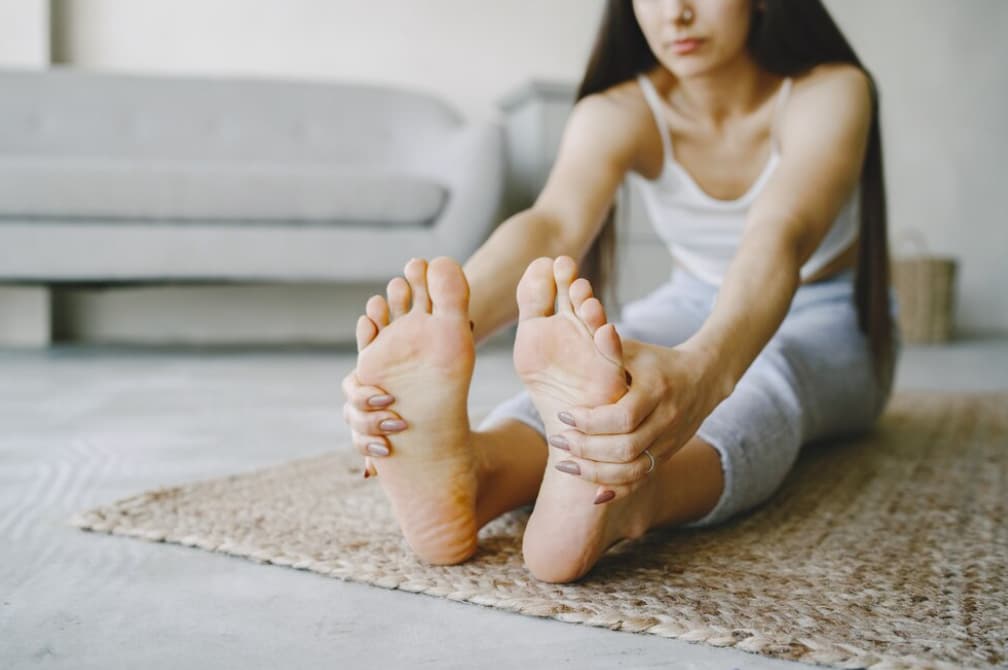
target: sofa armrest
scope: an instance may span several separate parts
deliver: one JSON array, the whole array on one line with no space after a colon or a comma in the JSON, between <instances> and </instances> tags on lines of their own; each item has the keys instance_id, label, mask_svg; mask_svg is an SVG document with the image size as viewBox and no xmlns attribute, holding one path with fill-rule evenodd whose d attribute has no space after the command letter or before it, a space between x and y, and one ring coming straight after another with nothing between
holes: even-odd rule
<instances>
[{"instance_id":1,"label":"sofa armrest","mask_svg":"<svg viewBox=\"0 0 1008 670\"><path fill-rule=\"evenodd\" d=\"M409 159L413 170L444 185L449 194L445 209L434 225L437 246L443 253L462 262L486 240L498 222L503 209L505 163L504 148L504 129L500 124L487 122L467 125L458 132L434 142L424 142Z\"/></svg>"}]
</instances>

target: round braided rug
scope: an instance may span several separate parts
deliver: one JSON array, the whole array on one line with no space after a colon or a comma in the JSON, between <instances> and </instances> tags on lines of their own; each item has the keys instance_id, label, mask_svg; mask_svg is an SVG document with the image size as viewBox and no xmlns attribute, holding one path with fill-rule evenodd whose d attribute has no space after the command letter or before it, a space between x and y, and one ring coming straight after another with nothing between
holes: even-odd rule
<instances>
[{"instance_id":1,"label":"round braided rug","mask_svg":"<svg viewBox=\"0 0 1008 670\"><path fill-rule=\"evenodd\" d=\"M906 392L895 395L875 432L858 440L806 446L793 472L772 500L752 513L715 529L663 529L615 546L579 583L560 585L537 582L523 566L520 548L528 507L503 515L480 530L480 549L473 559L459 566L429 566L416 559L405 544L378 483L361 478L361 457L343 451L247 474L149 492L79 515L72 523L84 529L183 544L340 578L572 622L737 648L771 656L840 667L996 667L1008 663L1008 394L945 394Z\"/></svg>"}]
</instances>

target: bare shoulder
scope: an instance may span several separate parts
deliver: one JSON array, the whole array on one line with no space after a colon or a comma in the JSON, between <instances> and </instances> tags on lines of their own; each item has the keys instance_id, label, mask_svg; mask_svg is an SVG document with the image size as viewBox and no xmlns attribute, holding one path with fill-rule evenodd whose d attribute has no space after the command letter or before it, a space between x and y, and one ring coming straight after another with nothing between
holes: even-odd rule
<instances>
[{"instance_id":1,"label":"bare shoulder","mask_svg":"<svg viewBox=\"0 0 1008 670\"><path fill-rule=\"evenodd\" d=\"M785 107L782 122L782 138L785 143L789 135L793 137L800 137L828 126L846 126L856 131L862 130L866 132L872 117L872 84L867 74L855 65L843 63L830 63L816 66L794 79L792 93Z\"/></svg>"},{"instance_id":2,"label":"bare shoulder","mask_svg":"<svg viewBox=\"0 0 1008 670\"><path fill-rule=\"evenodd\" d=\"M867 74L857 66L845 63L828 63L815 66L804 73L794 78L792 95L788 107L795 107L809 113L824 110L824 106L838 109L862 108L870 112L872 93L872 84Z\"/></svg>"},{"instance_id":3,"label":"bare shoulder","mask_svg":"<svg viewBox=\"0 0 1008 670\"><path fill-rule=\"evenodd\" d=\"M628 167L633 161L640 143L642 131L650 121L650 112L637 84L633 79L615 85L603 91L586 96L576 103L568 120L565 132L567 139L592 144Z\"/></svg>"}]
</instances>

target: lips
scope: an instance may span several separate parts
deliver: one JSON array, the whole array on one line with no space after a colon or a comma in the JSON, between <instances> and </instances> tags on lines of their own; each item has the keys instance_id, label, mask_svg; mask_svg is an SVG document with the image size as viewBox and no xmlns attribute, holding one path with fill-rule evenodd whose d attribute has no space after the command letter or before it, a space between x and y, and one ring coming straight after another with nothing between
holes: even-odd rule
<instances>
[{"instance_id":1,"label":"lips","mask_svg":"<svg viewBox=\"0 0 1008 670\"><path fill-rule=\"evenodd\" d=\"M698 38L685 38L669 43L670 48L675 52L680 54L684 53L688 53L698 48L703 42L703 40Z\"/></svg>"}]
</instances>

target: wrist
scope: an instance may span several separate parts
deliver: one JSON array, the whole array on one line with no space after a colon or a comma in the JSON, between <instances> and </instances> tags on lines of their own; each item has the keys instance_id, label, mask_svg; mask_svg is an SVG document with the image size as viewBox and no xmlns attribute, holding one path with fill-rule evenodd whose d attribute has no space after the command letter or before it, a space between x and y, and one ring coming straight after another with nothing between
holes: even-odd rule
<instances>
[{"instance_id":1,"label":"wrist","mask_svg":"<svg viewBox=\"0 0 1008 670\"><path fill-rule=\"evenodd\" d=\"M695 362L694 364L701 372L699 383L715 395L715 405L727 398L733 391L738 380L727 358L718 347L704 341L691 338L676 348L690 355Z\"/></svg>"}]
</instances>

